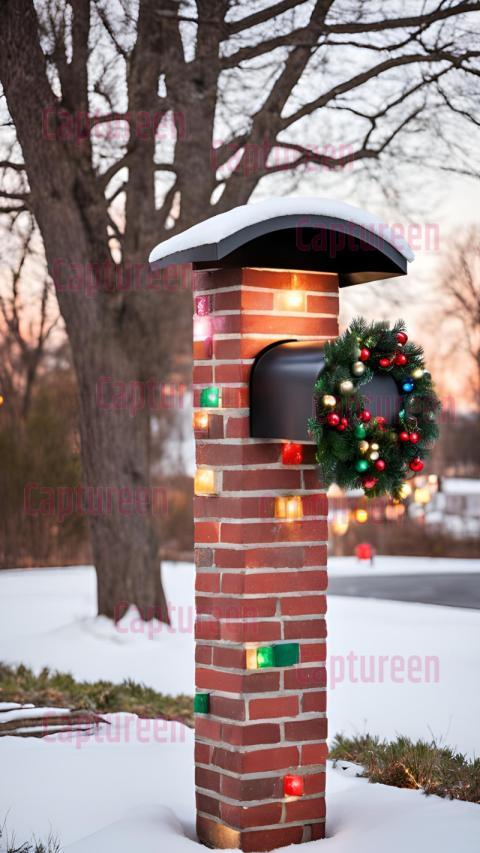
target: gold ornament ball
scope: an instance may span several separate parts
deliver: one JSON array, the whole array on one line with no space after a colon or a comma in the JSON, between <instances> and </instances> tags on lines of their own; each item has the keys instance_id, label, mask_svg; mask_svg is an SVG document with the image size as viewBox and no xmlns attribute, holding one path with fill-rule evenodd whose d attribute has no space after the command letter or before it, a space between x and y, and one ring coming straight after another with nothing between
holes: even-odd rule
<instances>
[{"instance_id":1,"label":"gold ornament ball","mask_svg":"<svg viewBox=\"0 0 480 853\"><path fill-rule=\"evenodd\" d=\"M335 406L337 401L336 402L336 398L332 395L324 395L322 399L322 402L324 406L329 408Z\"/></svg>"},{"instance_id":2,"label":"gold ornament ball","mask_svg":"<svg viewBox=\"0 0 480 853\"><path fill-rule=\"evenodd\" d=\"M374 451L378 451L379 450L379 446L378 443L372 443L371 445L371 449Z\"/></svg>"},{"instance_id":3,"label":"gold ornament ball","mask_svg":"<svg viewBox=\"0 0 480 853\"><path fill-rule=\"evenodd\" d=\"M424 374L424 370L422 368L418 367L419 368L415 368L412 372L412 378L416 379L420 379L422 378Z\"/></svg>"},{"instance_id":4,"label":"gold ornament ball","mask_svg":"<svg viewBox=\"0 0 480 853\"><path fill-rule=\"evenodd\" d=\"M364 374L366 368L362 361L356 361L352 366L352 373L356 376L360 376Z\"/></svg>"},{"instance_id":5,"label":"gold ornament ball","mask_svg":"<svg viewBox=\"0 0 480 853\"><path fill-rule=\"evenodd\" d=\"M350 380L342 380L339 385L340 391L343 394L350 394L352 393L354 389L354 385L352 381Z\"/></svg>"},{"instance_id":6,"label":"gold ornament ball","mask_svg":"<svg viewBox=\"0 0 480 853\"><path fill-rule=\"evenodd\" d=\"M370 446L368 442L364 440L363 440L361 441L360 441L358 446L359 452L363 454L366 453Z\"/></svg>"},{"instance_id":7,"label":"gold ornament ball","mask_svg":"<svg viewBox=\"0 0 480 853\"><path fill-rule=\"evenodd\" d=\"M378 458L379 460L379 453L378 451L374 451L369 454L369 459L372 461L376 461Z\"/></svg>"}]
</instances>

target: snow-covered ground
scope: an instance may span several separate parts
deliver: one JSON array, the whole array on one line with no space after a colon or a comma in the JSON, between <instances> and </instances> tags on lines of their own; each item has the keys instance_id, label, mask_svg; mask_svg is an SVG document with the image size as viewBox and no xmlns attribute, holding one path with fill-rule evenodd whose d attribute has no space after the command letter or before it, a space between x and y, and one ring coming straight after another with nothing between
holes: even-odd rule
<instances>
[{"instance_id":1,"label":"snow-covered ground","mask_svg":"<svg viewBox=\"0 0 480 853\"><path fill-rule=\"evenodd\" d=\"M0 802L2 810L8 811L8 827L14 828L18 842L34 834L44 839L51 830L58 835L65 853L196 853L203 850L194 837L193 732L178 724L166 724L159 734L148 721L143 721L142 736L131 715L121 715L121 725L115 725L116 714L109 718L114 727L114 737L100 734L95 738L63 741L56 737L39 740L8 737L0 740L0 758L4 772L0 774ZM306 853L315 849L321 853L418 853L477 853L480 834L480 806L424 796L421 792L372 785L348 772L330 767L327 782L327 840L301 846Z\"/></svg>"},{"instance_id":2,"label":"snow-covered ground","mask_svg":"<svg viewBox=\"0 0 480 853\"><path fill-rule=\"evenodd\" d=\"M415 737L435 738L470 754L480 755L480 611L397 602L330 596L328 619L329 728L330 735L368 732L391 738L399 733ZM89 567L0 572L0 661L26 664L38 670L45 666L73 673L77 678L90 681L105 678L118 682L129 677L167 693L193 693L194 673L194 569L190 563L165 564L164 575L172 622L170 629L158 622L144 623L131 612L115 627L108 619L95 617L95 572ZM388 567L389 558L381 560Z\"/></svg>"},{"instance_id":3,"label":"snow-covered ground","mask_svg":"<svg viewBox=\"0 0 480 853\"><path fill-rule=\"evenodd\" d=\"M133 715L111 715L109 728L102 727L94 738L79 732L42 739L6 737L0 738L0 825L4 815L20 843L33 834L44 838L52 829L68 853L129 853L133 850L178 853L199 850L194 831L192 732L180 724L136 719ZM389 737L398 733L427 738L433 737L472 755L479 754L480 684L480 611L331 596L329 600L329 734L367 732ZM172 612L172 627L144 624L131 613L118 627L95 616L95 575L91 567L0 572L0 660L26 663L37 670L46 665L88 680L106 678L116 681L129 677L170 693L193 693L193 567L187 563L164 566L167 596ZM479 806L424 797L421 793L370 784L348 772L329 767L327 841L311 843L330 853L418 853L434 850L438 853L478 853L480 810ZM375 573L409 571L410 562L422 563L422 571L435 571L435 561L380 559L374 568ZM331 560L334 573L371 573L349 561ZM441 561L440 571L466 571L469 561Z\"/></svg>"}]
</instances>

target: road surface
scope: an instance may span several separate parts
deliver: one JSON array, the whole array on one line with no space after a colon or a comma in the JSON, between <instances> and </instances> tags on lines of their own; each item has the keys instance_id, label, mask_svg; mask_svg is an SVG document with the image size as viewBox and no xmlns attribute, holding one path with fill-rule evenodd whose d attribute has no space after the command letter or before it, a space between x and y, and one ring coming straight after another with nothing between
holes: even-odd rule
<instances>
[{"instance_id":1,"label":"road surface","mask_svg":"<svg viewBox=\"0 0 480 853\"><path fill-rule=\"evenodd\" d=\"M331 577L329 581L328 593L333 595L363 597L442 605L474 609L480 609L480 573L443 573L438 575L430 574L419 574Z\"/></svg>"}]
</instances>

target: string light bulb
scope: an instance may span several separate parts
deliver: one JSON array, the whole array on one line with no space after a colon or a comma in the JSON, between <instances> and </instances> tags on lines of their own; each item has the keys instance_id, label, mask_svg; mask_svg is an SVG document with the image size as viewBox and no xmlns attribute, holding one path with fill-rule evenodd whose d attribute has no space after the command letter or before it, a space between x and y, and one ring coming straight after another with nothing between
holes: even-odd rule
<instances>
[{"instance_id":1,"label":"string light bulb","mask_svg":"<svg viewBox=\"0 0 480 853\"><path fill-rule=\"evenodd\" d=\"M217 493L216 474L215 470L210 468L197 468L195 473L194 482L194 493L198 496L205 496L214 495Z\"/></svg>"},{"instance_id":2,"label":"string light bulb","mask_svg":"<svg viewBox=\"0 0 480 853\"><path fill-rule=\"evenodd\" d=\"M288 521L298 520L303 518L303 504L301 496L279 496L275 498L275 517L281 519L285 519Z\"/></svg>"}]
</instances>

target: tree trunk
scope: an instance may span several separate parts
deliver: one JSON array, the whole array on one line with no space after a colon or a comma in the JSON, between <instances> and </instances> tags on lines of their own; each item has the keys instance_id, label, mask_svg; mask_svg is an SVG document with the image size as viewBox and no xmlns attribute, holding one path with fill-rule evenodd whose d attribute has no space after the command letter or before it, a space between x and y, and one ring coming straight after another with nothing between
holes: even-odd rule
<instances>
[{"instance_id":1,"label":"tree trunk","mask_svg":"<svg viewBox=\"0 0 480 853\"><path fill-rule=\"evenodd\" d=\"M125 348L117 337L105 337L100 352L95 352L98 342L92 342L91 353L83 352L76 365L80 391L80 420L82 464L85 489L83 504L89 518L94 562L97 576L98 613L118 621L131 605L135 605L145 620L156 618L164 622L169 622L168 610L161 581L157 536L153 526L154 515L168 511L168 503L162 493L153 494L150 486L149 431L149 412L146 408L132 415L124 404L128 401L128 388L132 386L132 370L125 356ZM112 379L116 388L123 387L124 408L112 408L111 387Z\"/></svg>"}]
</instances>

